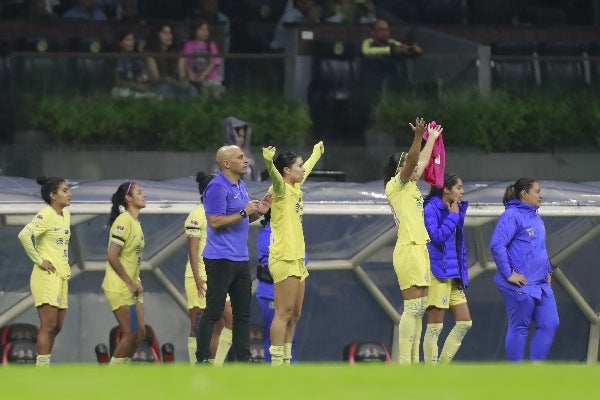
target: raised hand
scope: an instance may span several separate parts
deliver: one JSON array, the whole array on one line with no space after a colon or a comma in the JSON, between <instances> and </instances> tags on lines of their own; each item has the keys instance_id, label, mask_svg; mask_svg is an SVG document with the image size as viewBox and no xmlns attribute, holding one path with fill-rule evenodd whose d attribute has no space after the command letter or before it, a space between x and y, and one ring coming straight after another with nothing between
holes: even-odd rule
<instances>
[{"instance_id":1,"label":"raised hand","mask_svg":"<svg viewBox=\"0 0 600 400\"><path fill-rule=\"evenodd\" d=\"M440 125L431 126L431 124L429 124L428 123L427 128L429 135L437 139L441 134L443 131L443 127Z\"/></svg>"},{"instance_id":2,"label":"raised hand","mask_svg":"<svg viewBox=\"0 0 600 400\"><path fill-rule=\"evenodd\" d=\"M320 151L322 155L324 152L324 145L323 141L321 141L314 145L314 148L318 148Z\"/></svg>"},{"instance_id":3,"label":"raised hand","mask_svg":"<svg viewBox=\"0 0 600 400\"><path fill-rule=\"evenodd\" d=\"M275 155L276 151L276 147L273 146L263 147L263 158L268 161L272 161Z\"/></svg>"},{"instance_id":4,"label":"raised hand","mask_svg":"<svg viewBox=\"0 0 600 400\"><path fill-rule=\"evenodd\" d=\"M415 121L415 125L414 126L411 122L409 124L415 135L415 137L422 137L425 131L426 126L425 122L423 118L417 117Z\"/></svg>"}]
</instances>

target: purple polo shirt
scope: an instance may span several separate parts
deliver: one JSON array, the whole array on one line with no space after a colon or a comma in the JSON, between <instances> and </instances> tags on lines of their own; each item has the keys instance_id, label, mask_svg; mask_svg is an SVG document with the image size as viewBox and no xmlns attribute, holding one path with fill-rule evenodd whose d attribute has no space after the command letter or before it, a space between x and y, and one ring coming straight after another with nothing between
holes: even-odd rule
<instances>
[{"instance_id":1,"label":"purple polo shirt","mask_svg":"<svg viewBox=\"0 0 600 400\"><path fill-rule=\"evenodd\" d=\"M249 261L248 247L247 243L249 227L249 218L246 218L238 223L225 228L217 229L211 228L210 224L207 224L207 240L202 256L208 259L225 259L233 261ZM232 182L221 172L208 184L203 194L203 201L206 215L230 215L239 213L246 205L250 200L246 186L241 179L237 185Z\"/></svg>"}]
</instances>

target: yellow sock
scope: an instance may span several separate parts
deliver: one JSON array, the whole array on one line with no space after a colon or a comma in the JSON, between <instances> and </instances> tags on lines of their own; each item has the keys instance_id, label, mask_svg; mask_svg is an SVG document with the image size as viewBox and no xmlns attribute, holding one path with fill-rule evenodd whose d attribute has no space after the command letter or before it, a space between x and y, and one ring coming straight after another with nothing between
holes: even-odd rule
<instances>
[{"instance_id":1,"label":"yellow sock","mask_svg":"<svg viewBox=\"0 0 600 400\"><path fill-rule=\"evenodd\" d=\"M124 357L124 358L111 357L111 359L109 365L114 366L126 365L130 363L131 362L131 358Z\"/></svg>"},{"instance_id":2,"label":"yellow sock","mask_svg":"<svg viewBox=\"0 0 600 400\"><path fill-rule=\"evenodd\" d=\"M188 337L187 345L189 358L190 365L195 365L196 361L196 355L195 355L197 348L197 342L195 337Z\"/></svg>"},{"instance_id":3,"label":"yellow sock","mask_svg":"<svg viewBox=\"0 0 600 400\"><path fill-rule=\"evenodd\" d=\"M232 345L232 330L224 327L221 332L219 338L218 345L215 356L213 365L218 366L222 366Z\"/></svg>"},{"instance_id":4,"label":"yellow sock","mask_svg":"<svg viewBox=\"0 0 600 400\"><path fill-rule=\"evenodd\" d=\"M424 358L426 364L437 364L438 360L438 355L439 351L438 344L438 340L443 327L443 323L428 323L426 330L423 345Z\"/></svg>"},{"instance_id":5,"label":"yellow sock","mask_svg":"<svg viewBox=\"0 0 600 400\"><path fill-rule=\"evenodd\" d=\"M401 364L410 364L412 361L412 351L417 322L417 318L420 313L421 307L421 298L404 300L404 310L401 316L399 327L399 360Z\"/></svg>"},{"instance_id":6,"label":"yellow sock","mask_svg":"<svg viewBox=\"0 0 600 400\"><path fill-rule=\"evenodd\" d=\"M445 343L439 358L439 364L447 364L451 362L461 345L462 340L472 325L472 321L456 321L456 323L446 339Z\"/></svg>"},{"instance_id":7,"label":"yellow sock","mask_svg":"<svg viewBox=\"0 0 600 400\"><path fill-rule=\"evenodd\" d=\"M277 346L271 345L269 349L271 356L271 366L275 367L278 366L283 366L284 346Z\"/></svg>"},{"instance_id":8,"label":"yellow sock","mask_svg":"<svg viewBox=\"0 0 600 400\"><path fill-rule=\"evenodd\" d=\"M292 351L292 343L284 343L283 349L284 349L282 361L283 361L283 365L287 365L287 366L291 365Z\"/></svg>"},{"instance_id":9,"label":"yellow sock","mask_svg":"<svg viewBox=\"0 0 600 400\"><path fill-rule=\"evenodd\" d=\"M51 354L43 355L38 354L36 358L36 367L49 367L51 362Z\"/></svg>"}]
</instances>

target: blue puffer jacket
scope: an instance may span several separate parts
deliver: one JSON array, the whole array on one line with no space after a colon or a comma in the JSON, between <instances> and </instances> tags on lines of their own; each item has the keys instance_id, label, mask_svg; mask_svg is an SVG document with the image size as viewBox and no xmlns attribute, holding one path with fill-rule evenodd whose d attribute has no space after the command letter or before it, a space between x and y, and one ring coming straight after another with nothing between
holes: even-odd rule
<instances>
[{"instance_id":1,"label":"blue puffer jacket","mask_svg":"<svg viewBox=\"0 0 600 400\"><path fill-rule=\"evenodd\" d=\"M493 280L500 289L515 289L539 299L542 291L551 290L548 281L548 274L552 272L551 266L547 252L545 241L546 235L544 224L536 209L539 208L518 200L510 200L506 205L504 213L500 216L491 240L491 251L498 270ZM528 283L520 288L506 281L514 271L524 275Z\"/></svg>"},{"instance_id":2,"label":"blue puffer jacket","mask_svg":"<svg viewBox=\"0 0 600 400\"><path fill-rule=\"evenodd\" d=\"M432 274L437 278L442 279L459 278L465 287L468 285L468 269L464 239L464 222L466 213L468 206L468 202L462 201L459 205L459 213L450 212L440 197L434 196L425 201L424 213L425 225L431 240L427 245L429 253Z\"/></svg>"}]
</instances>

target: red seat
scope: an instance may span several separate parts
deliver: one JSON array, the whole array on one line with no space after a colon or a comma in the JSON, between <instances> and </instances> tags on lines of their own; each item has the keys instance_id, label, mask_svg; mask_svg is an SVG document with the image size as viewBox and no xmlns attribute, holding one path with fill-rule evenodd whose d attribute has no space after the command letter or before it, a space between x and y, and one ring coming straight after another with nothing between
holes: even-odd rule
<instances>
[{"instance_id":1,"label":"red seat","mask_svg":"<svg viewBox=\"0 0 600 400\"><path fill-rule=\"evenodd\" d=\"M174 346L170 343L165 343L161 346L152 327L146 324L146 336L138 349L132 358L133 362L161 363L161 361L167 363L174 362ZM116 326L111 329L109 336L109 349L103 344L98 344L95 348L95 352L99 363L108 363L114 351L122 336L122 331L120 326Z\"/></svg>"},{"instance_id":2,"label":"red seat","mask_svg":"<svg viewBox=\"0 0 600 400\"><path fill-rule=\"evenodd\" d=\"M28 340L16 340L0 346L0 356L2 365L11 364L35 364L36 362L37 352L36 343Z\"/></svg>"},{"instance_id":3,"label":"red seat","mask_svg":"<svg viewBox=\"0 0 600 400\"><path fill-rule=\"evenodd\" d=\"M391 359L388 351L385 345L382 343L371 341L355 341L345 346L343 353L343 359L351 364L358 362L381 362L390 363Z\"/></svg>"},{"instance_id":4,"label":"red seat","mask_svg":"<svg viewBox=\"0 0 600 400\"><path fill-rule=\"evenodd\" d=\"M38 329L35 325L27 323L13 323L0 328L0 347L10 342L19 340L28 341L35 343L37 339Z\"/></svg>"}]
</instances>

